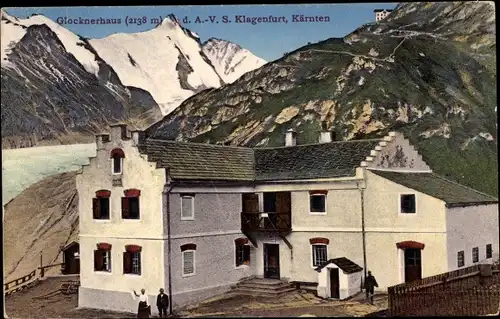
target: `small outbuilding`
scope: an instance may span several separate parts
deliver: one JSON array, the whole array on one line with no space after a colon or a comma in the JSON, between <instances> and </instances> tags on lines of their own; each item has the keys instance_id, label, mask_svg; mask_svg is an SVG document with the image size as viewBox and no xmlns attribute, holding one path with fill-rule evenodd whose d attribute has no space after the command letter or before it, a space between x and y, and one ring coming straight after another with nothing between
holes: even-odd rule
<instances>
[{"instance_id":1,"label":"small outbuilding","mask_svg":"<svg viewBox=\"0 0 500 319\"><path fill-rule=\"evenodd\" d=\"M63 258L61 269L62 274L80 274L80 265L79 246L78 242L73 241L65 246L61 249Z\"/></svg>"},{"instance_id":2,"label":"small outbuilding","mask_svg":"<svg viewBox=\"0 0 500 319\"><path fill-rule=\"evenodd\" d=\"M352 261L344 257L339 257L341 258L330 259L315 269L318 273L318 283L317 290L318 296L325 298L333 298L342 300L350 297L361 291L361 286L363 274L362 271L364 269Z\"/></svg>"}]
</instances>

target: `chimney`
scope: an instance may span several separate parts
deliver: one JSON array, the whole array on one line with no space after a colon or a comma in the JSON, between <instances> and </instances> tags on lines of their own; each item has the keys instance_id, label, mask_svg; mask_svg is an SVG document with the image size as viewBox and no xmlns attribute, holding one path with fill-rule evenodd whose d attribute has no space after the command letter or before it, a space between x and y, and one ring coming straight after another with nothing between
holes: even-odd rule
<instances>
[{"instance_id":1,"label":"chimney","mask_svg":"<svg viewBox=\"0 0 500 319\"><path fill-rule=\"evenodd\" d=\"M137 130L133 130L132 132L131 130L132 139L134 143L136 146L140 144L143 140L145 136L145 132L143 131Z\"/></svg>"},{"instance_id":2,"label":"chimney","mask_svg":"<svg viewBox=\"0 0 500 319\"><path fill-rule=\"evenodd\" d=\"M127 125L122 123L120 123L116 124L110 125L111 133L111 140L115 141L118 140L124 140L129 139L127 128Z\"/></svg>"},{"instance_id":3,"label":"chimney","mask_svg":"<svg viewBox=\"0 0 500 319\"><path fill-rule=\"evenodd\" d=\"M321 129L318 142L321 143L329 143L335 140L335 132L332 131L327 129L327 124L324 120L321 124Z\"/></svg>"},{"instance_id":4,"label":"chimney","mask_svg":"<svg viewBox=\"0 0 500 319\"><path fill-rule=\"evenodd\" d=\"M285 146L295 146L296 144L296 133L294 129L288 129L285 135Z\"/></svg>"},{"instance_id":5,"label":"chimney","mask_svg":"<svg viewBox=\"0 0 500 319\"><path fill-rule=\"evenodd\" d=\"M105 148L104 144L108 142L109 142L109 134L97 134L96 137L96 146L97 150L101 150Z\"/></svg>"}]
</instances>

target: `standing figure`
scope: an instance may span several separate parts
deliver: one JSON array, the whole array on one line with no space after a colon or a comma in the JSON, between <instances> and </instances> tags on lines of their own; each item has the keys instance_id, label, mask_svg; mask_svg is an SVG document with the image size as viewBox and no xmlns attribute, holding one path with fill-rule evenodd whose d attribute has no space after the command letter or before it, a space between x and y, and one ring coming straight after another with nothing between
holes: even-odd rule
<instances>
[{"instance_id":1,"label":"standing figure","mask_svg":"<svg viewBox=\"0 0 500 319\"><path fill-rule=\"evenodd\" d=\"M374 290L375 287L378 287L378 284L375 278L372 274L371 271L368 271L368 275L365 279L365 285L366 299L370 302L368 303L373 304L373 300Z\"/></svg>"},{"instance_id":2,"label":"standing figure","mask_svg":"<svg viewBox=\"0 0 500 319\"><path fill-rule=\"evenodd\" d=\"M145 293L145 289L141 289L141 295L137 294L135 290L133 290L133 293L134 299L139 298L139 300L137 318L149 318L151 310L150 311L150 306L148 301L148 297Z\"/></svg>"},{"instance_id":3,"label":"standing figure","mask_svg":"<svg viewBox=\"0 0 500 319\"><path fill-rule=\"evenodd\" d=\"M158 310L160 318L166 318L167 316L167 312L169 305L169 296L164 293L164 289L162 287L159 291L160 293L158 294L156 303Z\"/></svg>"}]
</instances>

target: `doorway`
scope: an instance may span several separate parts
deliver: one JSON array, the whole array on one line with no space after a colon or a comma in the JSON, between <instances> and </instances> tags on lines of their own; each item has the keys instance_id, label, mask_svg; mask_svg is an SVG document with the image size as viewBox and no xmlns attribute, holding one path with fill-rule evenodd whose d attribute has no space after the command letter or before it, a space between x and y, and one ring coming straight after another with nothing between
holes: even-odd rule
<instances>
[{"instance_id":1,"label":"doorway","mask_svg":"<svg viewBox=\"0 0 500 319\"><path fill-rule=\"evenodd\" d=\"M279 244L264 244L264 278L280 279L279 250Z\"/></svg>"},{"instance_id":2,"label":"doorway","mask_svg":"<svg viewBox=\"0 0 500 319\"><path fill-rule=\"evenodd\" d=\"M332 268L328 271L330 271L329 276L330 274L330 298L334 298L339 299L340 297L340 293L339 274L339 269L337 268Z\"/></svg>"},{"instance_id":3,"label":"doorway","mask_svg":"<svg viewBox=\"0 0 500 319\"><path fill-rule=\"evenodd\" d=\"M79 244L75 242L73 242L73 243L67 246L63 251L63 262L64 264L63 269L64 269L63 273L66 274L79 274L80 272L79 246Z\"/></svg>"},{"instance_id":4,"label":"doorway","mask_svg":"<svg viewBox=\"0 0 500 319\"><path fill-rule=\"evenodd\" d=\"M421 249L413 248L408 248L404 250L404 260L405 278L405 282L408 282L421 279L422 278L421 267Z\"/></svg>"}]
</instances>

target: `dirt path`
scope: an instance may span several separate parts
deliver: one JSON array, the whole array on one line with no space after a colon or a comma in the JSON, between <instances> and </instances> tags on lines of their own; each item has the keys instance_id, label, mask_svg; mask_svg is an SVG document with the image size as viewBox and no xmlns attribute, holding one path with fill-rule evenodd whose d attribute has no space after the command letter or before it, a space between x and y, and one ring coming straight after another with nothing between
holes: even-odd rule
<instances>
[{"instance_id":1,"label":"dirt path","mask_svg":"<svg viewBox=\"0 0 500 319\"><path fill-rule=\"evenodd\" d=\"M133 314L116 313L97 310L83 309L76 309L78 305L78 294L67 295L61 294L50 295L41 299L36 297L44 296L59 289L62 284L69 281L75 280L74 276L66 277L50 277L43 280L37 285L32 288L22 291L14 293L5 297L5 308L9 318L135 318Z\"/></svg>"}]
</instances>

